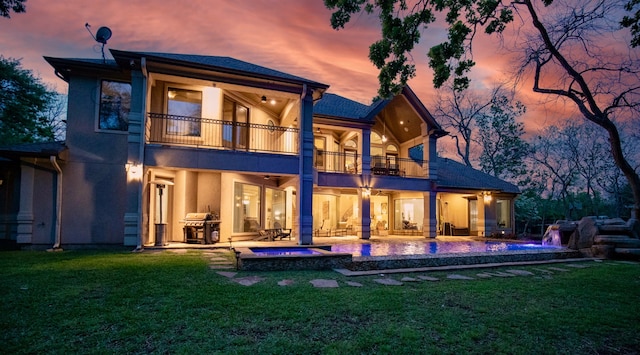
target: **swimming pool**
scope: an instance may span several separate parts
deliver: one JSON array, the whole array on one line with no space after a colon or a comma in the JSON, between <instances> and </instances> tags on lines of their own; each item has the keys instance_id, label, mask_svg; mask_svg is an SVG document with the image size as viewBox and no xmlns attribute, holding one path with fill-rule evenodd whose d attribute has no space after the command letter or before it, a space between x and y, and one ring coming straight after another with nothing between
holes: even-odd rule
<instances>
[{"instance_id":1,"label":"swimming pool","mask_svg":"<svg viewBox=\"0 0 640 355\"><path fill-rule=\"evenodd\" d=\"M296 255L322 255L321 252L312 248L304 247L288 247L284 248L272 247L253 247L249 248L254 255L259 256L273 256Z\"/></svg>"},{"instance_id":2,"label":"swimming pool","mask_svg":"<svg viewBox=\"0 0 640 355\"><path fill-rule=\"evenodd\" d=\"M331 251L339 253L348 253L354 256L391 256L414 255L453 254L476 253L485 253L511 251L548 250L562 249L562 247L529 243L499 242L501 241L463 241L447 242L425 241L405 241L407 242L379 243L352 243L336 244L331 246Z\"/></svg>"}]
</instances>

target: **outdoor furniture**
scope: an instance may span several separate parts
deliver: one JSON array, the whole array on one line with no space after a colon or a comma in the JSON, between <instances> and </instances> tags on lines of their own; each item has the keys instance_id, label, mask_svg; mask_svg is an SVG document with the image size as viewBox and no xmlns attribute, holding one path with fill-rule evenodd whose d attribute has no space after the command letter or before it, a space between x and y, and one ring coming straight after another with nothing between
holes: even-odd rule
<instances>
[{"instance_id":1,"label":"outdoor furniture","mask_svg":"<svg viewBox=\"0 0 640 355\"><path fill-rule=\"evenodd\" d=\"M291 239L291 237L292 229L288 229L282 228L281 224L279 222L275 222L274 225L275 233L274 238L278 238L281 240L285 238Z\"/></svg>"}]
</instances>

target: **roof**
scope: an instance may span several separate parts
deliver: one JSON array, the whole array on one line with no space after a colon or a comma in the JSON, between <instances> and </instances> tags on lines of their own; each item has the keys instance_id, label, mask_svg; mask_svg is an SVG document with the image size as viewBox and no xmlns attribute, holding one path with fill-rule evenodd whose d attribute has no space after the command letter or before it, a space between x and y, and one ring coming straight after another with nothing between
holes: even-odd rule
<instances>
[{"instance_id":1,"label":"roof","mask_svg":"<svg viewBox=\"0 0 640 355\"><path fill-rule=\"evenodd\" d=\"M438 157L438 186L443 187L459 189L488 190L519 194L521 192L517 186L498 178L449 159Z\"/></svg>"},{"instance_id":2,"label":"roof","mask_svg":"<svg viewBox=\"0 0 640 355\"><path fill-rule=\"evenodd\" d=\"M327 88L328 85L258 65L233 58L224 56L212 56L189 54L183 54L156 52L140 52L113 50L110 51L116 60L130 56L139 57L145 57L152 60L164 60L167 62L178 62L184 65L188 64L207 67L207 69L237 73L243 73L250 76L282 80L289 82L303 83L318 87Z\"/></svg>"},{"instance_id":3,"label":"roof","mask_svg":"<svg viewBox=\"0 0 640 355\"><path fill-rule=\"evenodd\" d=\"M362 119L368 116L371 109L371 107L338 95L329 93L325 93L322 98L322 99L315 103L313 110L314 115L319 115L344 118L357 119Z\"/></svg>"},{"instance_id":4,"label":"roof","mask_svg":"<svg viewBox=\"0 0 640 355\"><path fill-rule=\"evenodd\" d=\"M0 146L0 156L7 157L48 157L52 155L59 155L67 149L65 143L61 141L56 141L52 142L30 143Z\"/></svg>"}]
</instances>

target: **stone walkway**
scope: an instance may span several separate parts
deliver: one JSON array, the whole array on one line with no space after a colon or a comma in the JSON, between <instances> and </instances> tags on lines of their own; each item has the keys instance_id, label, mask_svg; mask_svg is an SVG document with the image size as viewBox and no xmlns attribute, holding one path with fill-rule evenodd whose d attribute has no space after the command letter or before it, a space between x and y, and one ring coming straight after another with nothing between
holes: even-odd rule
<instances>
[{"instance_id":1,"label":"stone walkway","mask_svg":"<svg viewBox=\"0 0 640 355\"><path fill-rule=\"evenodd\" d=\"M521 277L531 277L539 279L552 279L553 275L567 273L574 269L581 269L603 264L602 260L587 260L589 261L565 263L553 266L534 265L537 267L530 267L526 270L520 269L493 270L489 271L485 270L475 273L469 272L464 275L451 272L439 277L427 275L419 275L403 276L396 274L386 275L382 269L371 282L387 286L401 286L406 284L424 282L435 282L449 280L471 281L479 279ZM237 277L236 264L228 258L228 251L214 250L203 251L202 256L208 259L210 269L217 270L217 274L227 278L231 281L244 286L251 286L266 281L267 277L255 276L249 276ZM315 288L338 288L342 286L357 287L364 287L363 283L350 280L344 281L339 281L335 279L315 279L308 282ZM296 284L296 280L284 279L277 282L279 286L285 287ZM606 261L611 263L640 265L640 263L631 261ZM175 249L171 252L182 254L187 250Z\"/></svg>"}]
</instances>

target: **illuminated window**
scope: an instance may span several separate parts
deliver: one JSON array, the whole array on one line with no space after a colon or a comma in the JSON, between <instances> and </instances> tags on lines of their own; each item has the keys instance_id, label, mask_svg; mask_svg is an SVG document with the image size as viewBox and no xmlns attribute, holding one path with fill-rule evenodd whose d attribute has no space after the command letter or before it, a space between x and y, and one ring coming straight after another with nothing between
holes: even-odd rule
<instances>
[{"instance_id":1,"label":"illuminated window","mask_svg":"<svg viewBox=\"0 0 640 355\"><path fill-rule=\"evenodd\" d=\"M261 194L261 186L252 185L236 182L234 185L234 203L233 226L233 233L256 232L262 227L262 222L260 218Z\"/></svg>"},{"instance_id":2,"label":"illuminated window","mask_svg":"<svg viewBox=\"0 0 640 355\"><path fill-rule=\"evenodd\" d=\"M128 116L130 111L131 97L131 84L128 83L102 80L101 85L99 116L98 128L102 130L128 131Z\"/></svg>"},{"instance_id":3,"label":"illuminated window","mask_svg":"<svg viewBox=\"0 0 640 355\"><path fill-rule=\"evenodd\" d=\"M166 128L167 135L186 136L200 136L201 132L202 96L202 91L197 91L169 87L167 90L167 113L169 117Z\"/></svg>"},{"instance_id":4,"label":"illuminated window","mask_svg":"<svg viewBox=\"0 0 640 355\"><path fill-rule=\"evenodd\" d=\"M496 218L499 228L511 228L511 201L506 199L496 199Z\"/></svg>"}]
</instances>

